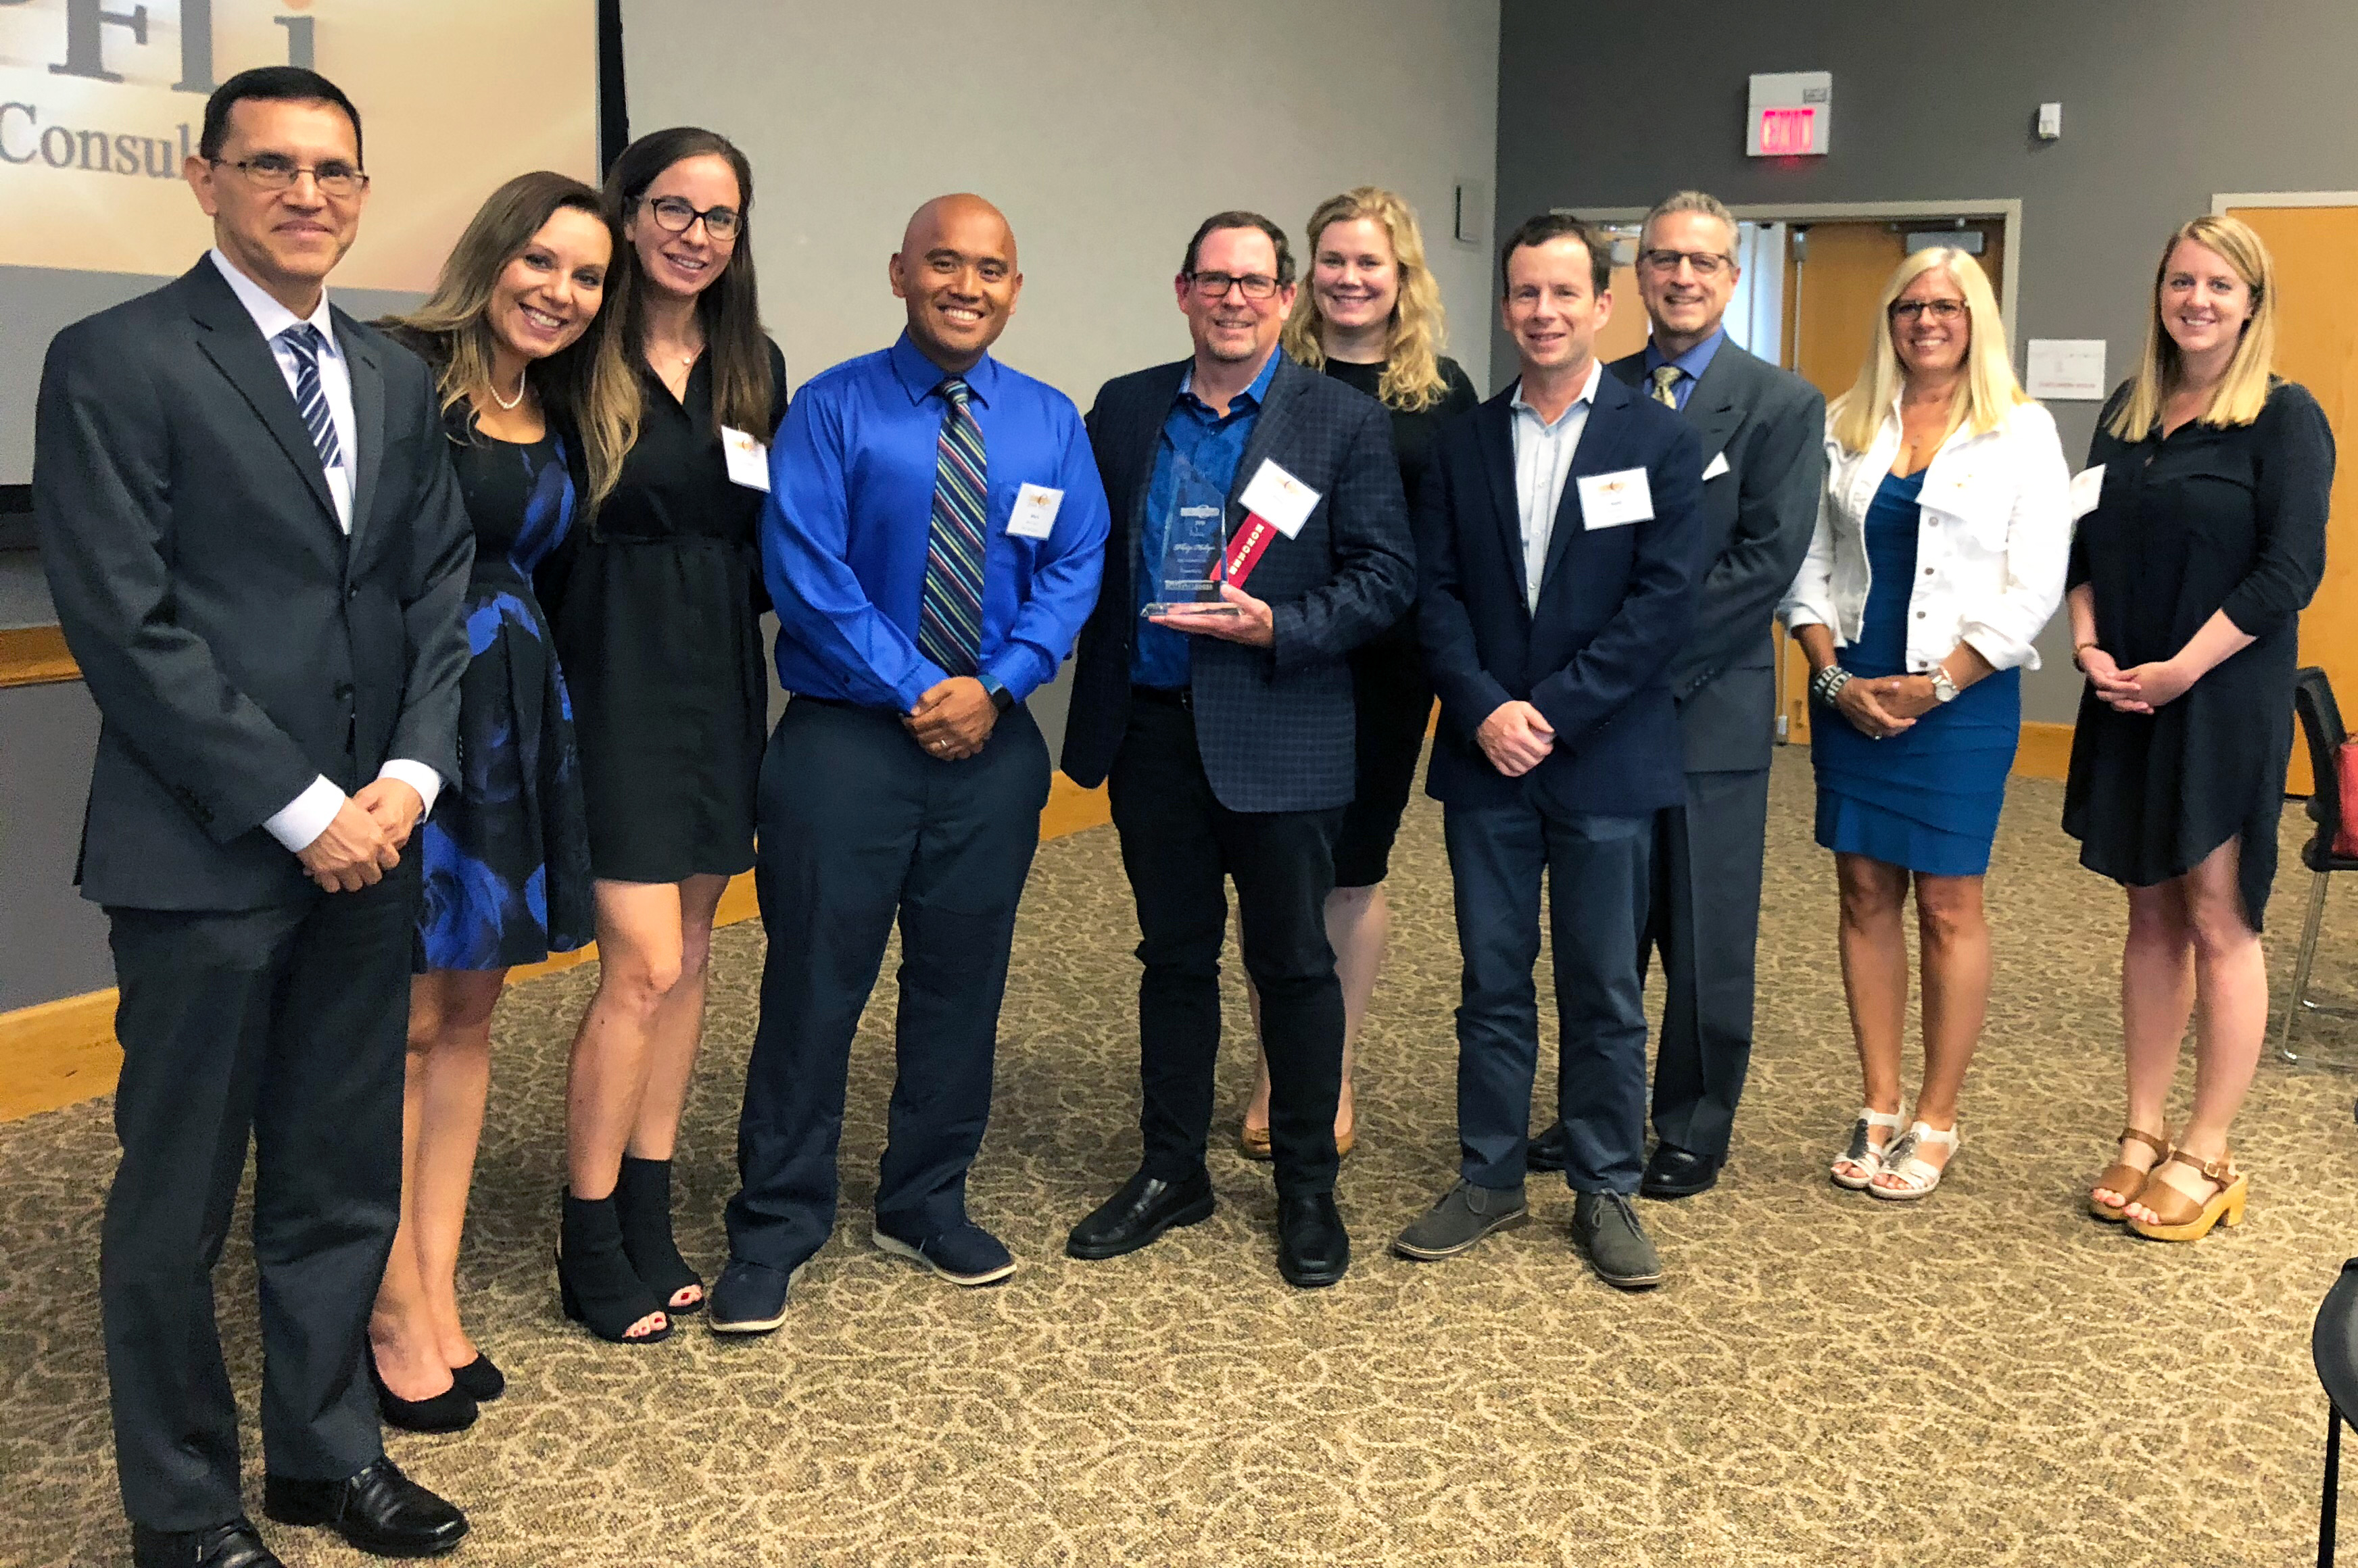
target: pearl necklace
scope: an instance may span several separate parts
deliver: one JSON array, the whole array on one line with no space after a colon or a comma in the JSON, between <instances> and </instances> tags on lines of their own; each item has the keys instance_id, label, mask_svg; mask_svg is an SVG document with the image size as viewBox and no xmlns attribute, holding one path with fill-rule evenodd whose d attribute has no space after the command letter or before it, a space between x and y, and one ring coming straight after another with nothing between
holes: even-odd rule
<instances>
[{"instance_id":1,"label":"pearl necklace","mask_svg":"<svg viewBox=\"0 0 2358 1568\"><path fill-rule=\"evenodd\" d=\"M511 400L501 397L495 386L488 388L490 395L494 403L503 411L513 411L522 403L527 392L528 366L526 371L520 372L519 376L518 391L514 399Z\"/></svg>"}]
</instances>

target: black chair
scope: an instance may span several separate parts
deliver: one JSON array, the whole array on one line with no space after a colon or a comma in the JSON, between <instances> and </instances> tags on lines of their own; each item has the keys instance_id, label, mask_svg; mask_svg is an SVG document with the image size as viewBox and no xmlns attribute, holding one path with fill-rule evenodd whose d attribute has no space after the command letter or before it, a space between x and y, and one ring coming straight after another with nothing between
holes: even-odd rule
<instances>
[{"instance_id":1,"label":"black chair","mask_svg":"<svg viewBox=\"0 0 2358 1568\"><path fill-rule=\"evenodd\" d=\"M2312 1330L2312 1360L2329 1400L2329 1421L2320 1504L2318 1568L2333 1568L2339 1490L2340 1438L2347 1410L2358 1409L2358 1258L2344 1262L2341 1275L2321 1303Z\"/></svg>"},{"instance_id":2,"label":"black chair","mask_svg":"<svg viewBox=\"0 0 2358 1568\"><path fill-rule=\"evenodd\" d=\"M2294 1020L2302 1011L2339 1017L2357 1016L2352 1010L2311 1001L2308 990L2326 902L2329 877L2331 872L2358 871L2358 858L2335 855L2333 847L2342 816L2337 762L2341 746L2348 737L2325 671L2312 665L2298 672L2293 695L2296 716L2310 758L2313 784L2307 812L2317 827L2301 851L2301 860L2313 874L2312 888L2298 956L2291 991L2287 1000L2278 1042L2279 1054L2288 1063L2300 1059L2288 1047Z\"/></svg>"}]
</instances>

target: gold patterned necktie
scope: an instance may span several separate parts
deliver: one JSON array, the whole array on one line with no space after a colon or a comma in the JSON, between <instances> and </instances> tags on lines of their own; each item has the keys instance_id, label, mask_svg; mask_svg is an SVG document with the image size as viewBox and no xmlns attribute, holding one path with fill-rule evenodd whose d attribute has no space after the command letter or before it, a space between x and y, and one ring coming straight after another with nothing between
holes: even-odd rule
<instances>
[{"instance_id":1,"label":"gold patterned necktie","mask_svg":"<svg viewBox=\"0 0 2358 1568\"><path fill-rule=\"evenodd\" d=\"M1664 363L1654 368L1650 373L1652 398L1657 402L1675 409L1677 405L1672 389L1683 373L1675 364Z\"/></svg>"}]
</instances>

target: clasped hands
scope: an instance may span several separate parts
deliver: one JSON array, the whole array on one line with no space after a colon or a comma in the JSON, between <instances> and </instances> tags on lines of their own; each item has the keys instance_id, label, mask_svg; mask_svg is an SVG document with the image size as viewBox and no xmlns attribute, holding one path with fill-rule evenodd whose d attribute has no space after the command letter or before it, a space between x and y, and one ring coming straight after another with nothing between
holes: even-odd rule
<instances>
[{"instance_id":1,"label":"clasped hands","mask_svg":"<svg viewBox=\"0 0 2358 1568\"><path fill-rule=\"evenodd\" d=\"M2111 655L2093 644L2079 650L2080 663L2101 701L2121 713L2148 715L2186 693L2195 679L2174 659L2150 662L2122 670Z\"/></svg>"},{"instance_id":2,"label":"clasped hands","mask_svg":"<svg viewBox=\"0 0 2358 1568\"><path fill-rule=\"evenodd\" d=\"M964 760L980 751L994 728L999 710L988 690L977 676L952 676L923 692L916 706L902 719L905 730L930 756L945 761Z\"/></svg>"},{"instance_id":3,"label":"clasped hands","mask_svg":"<svg viewBox=\"0 0 2358 1568\"><path fill-rule=\"evenodd\" d=\"M342 802L330 824L297 856L307 875L326 892L353 892L381 881L384 873L395 868L425 811L424 799L413 786L398 778L379 777Z\"/></svg>"},{"instance_id":4,"label":"clasped hands","mask_svg":"<svg viewBox=\"0 0 2358 1568\"><path fill-rule=\"evenodd\" d=\"M1929 676L1899 675L1875 678L1855 677L1842 685L1833 700L1833 706L1856 730L1873 739L1884 739L1911 728L1917 718L1935 706L1938 698Z\"/></svg>"},{"instance_id":5,"label":"clasped hands","mask_svg":"<svg viewBox=\"0 0 2358 1568\"><path fill-rule=\"evenodd\" d=\"M1538 708L1524 700L1509 700L1492 711L1476 729L1476 741L1490 762L1504 775L1510 778L1522 776L1552 754L1556 734Z\"/></svg>"}]
</instances>

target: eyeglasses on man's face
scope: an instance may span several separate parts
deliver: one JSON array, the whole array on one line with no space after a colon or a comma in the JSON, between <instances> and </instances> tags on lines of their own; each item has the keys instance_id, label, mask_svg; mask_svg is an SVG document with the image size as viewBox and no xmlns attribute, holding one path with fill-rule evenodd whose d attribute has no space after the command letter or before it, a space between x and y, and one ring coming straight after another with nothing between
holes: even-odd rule
<instances>
[{"instance_id":1,"label":"eyeglasses on man's face","mask_svg":"<svg viewBox=\"0 0 2358 1568\"><path fill-rule=\"evenodd\" d=\"M1697 277L1707 279L1718 276L1733 265L1731 258L1722 254L1706 252L1683 252L1667 249L1650 249L1640 253L1639 263L1650 273L1667 276L1676 275L1682 263L1691 268Z\"/></svg>"},{"instance_id":2,"label":"eyeglasses on man's face","mask_svg":"<svg viewBox=\"0 0 2358 1568\"><path fill-rule=\"evenodd\" d=\"M264 153L243 159L209 159L213 166L234 168L258 189L274 192L290 190L303 175L310 175L319 192L332 200L350 200L367 189L371 178L350 163L332 159L315 166L301 165L284 154Z\"/></svg>"},{"instance_id":3,"label":"eyeglasses on man's face","mask_svg":"<svg viewBox=\"0 0 2358 1568\"><path fill-rule=\"evenodd\" d=\"M682 197L663 197L647 203L658 225L670 232L685 234L700 218L704 222L707 233L715 242L724 243L733 240L740 231L741 217L737 210L724 205L698 210Z\"/></svg>"},{"instance_id":4,"label":"eyeglasses on man's face","mask_svg":"<svg viewBox=\"0 0 2358 1568\"><path fill-rule=\"evenodd\" d=\"M1965 314L1967 308L1963 300L1950 298L1935 298L1925 300L1896 300L1889 308L1889 318L1896 322L1914 322L1922 317L1940 322L1951 321Z\"/></svg>"},{"instance_id":5,"label":"eyeglasses on man's face","mask_svg":"<svg viewBox=\"0 0 2358 1568\"><path fill-rule=\"evenodd\" d=\"M1272 299L1281 286L1276 278L1264 275L1233 275L1214 271L1198 271L1190 275L1191 286L1199 297L1214 303L1225 299L1232 288L1239 290L1247 300L1260 302Z\"/></svg>"}]
</instances>

